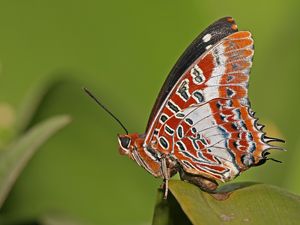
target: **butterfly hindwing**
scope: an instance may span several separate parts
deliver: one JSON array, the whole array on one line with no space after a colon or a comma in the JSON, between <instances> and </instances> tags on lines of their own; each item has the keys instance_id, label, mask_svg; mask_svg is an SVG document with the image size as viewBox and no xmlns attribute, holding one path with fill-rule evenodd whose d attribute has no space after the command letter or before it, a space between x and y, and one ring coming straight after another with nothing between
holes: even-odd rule
<instances>
[{"instance_id":1,"label":"butterfly hindwing","mask_svg":"<svg viewBox=\"0 0 300 225\"><path fill-rule=\"evenodd\" d=\"M257 120L252 115L248 98L248 83L253 54L253 40L249 31L233 32L207 48L205 52L192 62L177 80L157 112L155 118L152 122L146 135L145 143L163 153L172 154L187 172L194 174L201 174L219 180L226 181L234 178L242 171L260 162L264 157L265 152L271 147L263 139L264 134L256 125Z\"/></svg>"}]
</instances>

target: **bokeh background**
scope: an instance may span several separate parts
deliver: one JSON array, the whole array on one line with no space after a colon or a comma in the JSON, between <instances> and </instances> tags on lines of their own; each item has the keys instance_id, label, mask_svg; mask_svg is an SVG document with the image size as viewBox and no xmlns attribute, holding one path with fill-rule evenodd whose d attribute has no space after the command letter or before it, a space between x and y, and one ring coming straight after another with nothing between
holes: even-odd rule
<instances>
[{"instance_id":1,"label":"bokeh background","mask_svg":"<svg viewBox=\"0 0 300 225\"><path fill-rule=\"evenodd\" d=\"M207 1L153 0L149 1L129 0L125 1L69 0L11 0L0 2L0 99L1 107L5 106L10 126L14 128L14 117L22 119L23 105L40 98L40 102L31 119L30 125L57 114L70 114L73 118L73 122L43 146L30 162L18 180L0 214L1 221L19 224L52 212L62 213L87 224L129 224L133 225L150 224L157 189L162 181L154 178L130 160L118 155L116 134L123 132L117 124L82 92L81 87L89 87L126 125L131 132L144 132L150 111L160 88L166 76L177 59L190 42L208 25L219 18L230 15L234 17L241 30L251 30L255 40L255 54L250 83L250 99L261 123L265 124L269 135L283 138L288 142L284 145L289 151L285 153L274 152L272 156L285 162L280 164L271 161L260 167L251 169L234 181L256 181L277 185L300 195L299 163L300 153L299 103L300 93L299 51L300 53L299 1L279 0L270 2L258 0L246 1ZM8 139L15 131L6 133Z\"/></svg>"}]
</instances>

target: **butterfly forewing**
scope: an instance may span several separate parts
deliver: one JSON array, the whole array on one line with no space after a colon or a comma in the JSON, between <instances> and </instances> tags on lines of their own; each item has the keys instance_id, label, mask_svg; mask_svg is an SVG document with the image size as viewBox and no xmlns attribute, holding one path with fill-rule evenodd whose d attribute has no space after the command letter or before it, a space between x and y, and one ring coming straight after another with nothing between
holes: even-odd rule
<instances>
[{"instance_id":1,"label":"butterfly forewing","mask_svg":"<svg viewBox=\"0 0 300 225\"><path fill-rule=\"evenodd\" d=\"M224 17L215 22L205 29L189 46L184 52L178 60L170 72L161 89L153 108L149 118L146 130L146 133L155 120L155 118L161 106L169 94L173 87L181 77L182 75L194 61L206 51L208 47L215 44L225 37L233 33L238 31L237 26L234 21L232 17Z\"/></svg>"},{"instance_id":2,"label":"butterfly forewing","mask_svg":"<svg viewBox=\"0 0 300 225\"><path fill-rule=\"evenodd\" d=\"M242 171L258 163L263 157L263 152L271 147L264 142L262 137L264 133L256 127L256 119L252 117L247 91L248 83L253 54L253 42L250 32L242 31L240 32L233 32L213 45L207 45L205 52L191 63L178 79L157 112L155 118L152 122L146 135L145 143L160 152L173 155L187 172L194 174L200 174L224 181L232 179Z\"/></svg>"}]
</instances>

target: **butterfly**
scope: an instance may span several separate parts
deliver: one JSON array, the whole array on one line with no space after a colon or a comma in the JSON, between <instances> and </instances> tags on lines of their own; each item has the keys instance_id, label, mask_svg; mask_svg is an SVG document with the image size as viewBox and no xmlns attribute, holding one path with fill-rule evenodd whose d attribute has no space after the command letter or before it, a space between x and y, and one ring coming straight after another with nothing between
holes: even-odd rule
<instances>
[{"instance_id":1,"label":"butterfly","mask_svg":"<svg viewBox=\"0 0 300 225\"><path fill-rule=\"evenodd\" d=\"M185 51L172 69L162 87L152 111L144 134L135 133L122 135L118 135L119 149L120 153L129 157L155 177L163 178L165 185L165 196L167 195L168 181L174 174L179 173L181 179L199 186L203 191L212 192L216 190L219 181L223 182L230 181L251 167L260 165L266 162L270 149L284 150L283 148L269 144L274 141L285 142L280 139L267 137L263 131L264 126L258 123L251 108L248 96L248 83L254 50L252 37L250 31L239 31L233 17L226 17L218 20L205 29L190 45Z\"/></svg>"}]
</instances>

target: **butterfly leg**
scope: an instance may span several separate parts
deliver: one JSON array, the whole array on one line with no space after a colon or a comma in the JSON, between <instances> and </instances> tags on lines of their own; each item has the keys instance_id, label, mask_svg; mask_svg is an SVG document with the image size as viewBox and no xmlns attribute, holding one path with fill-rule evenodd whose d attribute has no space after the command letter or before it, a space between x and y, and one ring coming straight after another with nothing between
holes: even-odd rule
<instances>
[{"instance_id":1,"label":"butterfly leg","mask_svg":"<svg viewBox=\"0 0 300 225\"><path fill-rule=\"evenodd\" d=\"M170 173L168 168L167 166L167 162L165 154L162 158L161 163L161 167L164 180L164 199L167 199L168 191L168 181L170 177Z\"/></svg>"}]
</instances>

